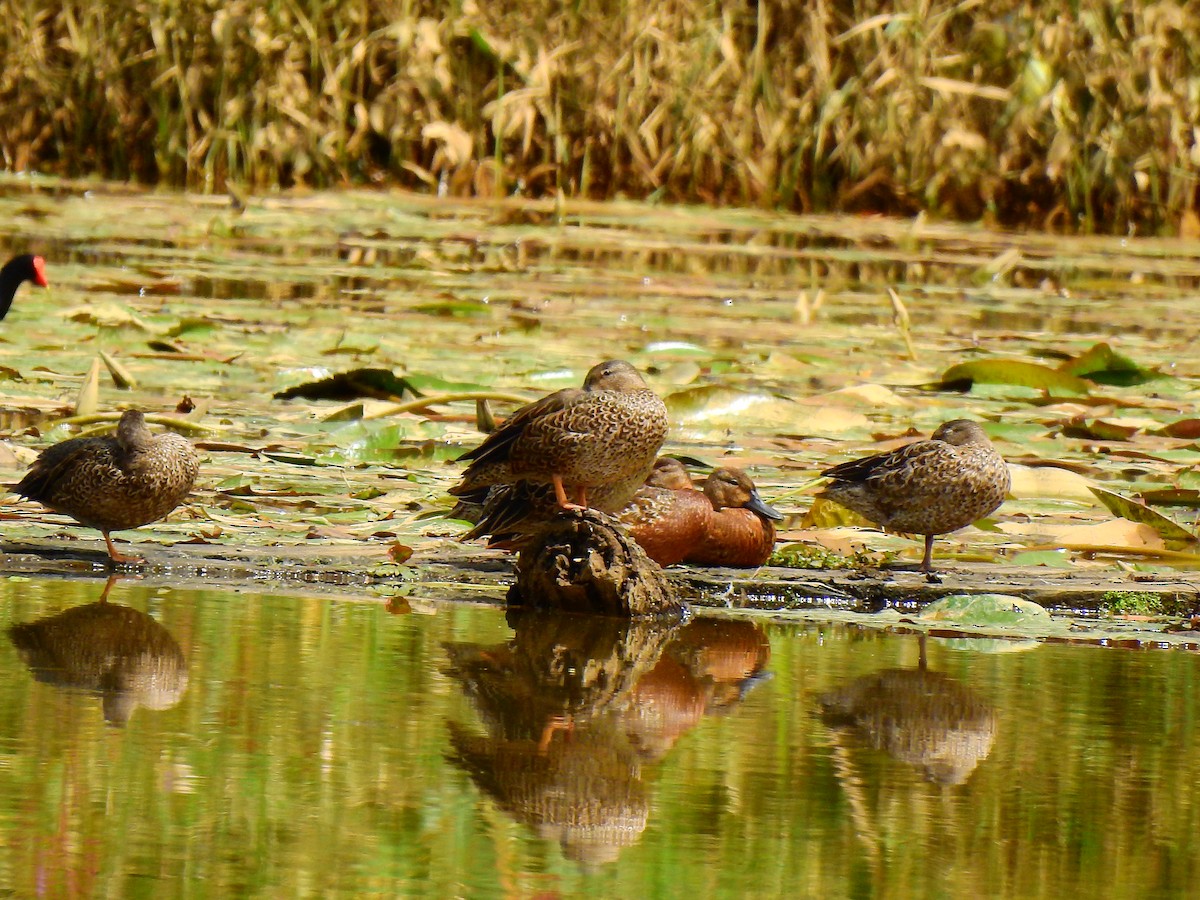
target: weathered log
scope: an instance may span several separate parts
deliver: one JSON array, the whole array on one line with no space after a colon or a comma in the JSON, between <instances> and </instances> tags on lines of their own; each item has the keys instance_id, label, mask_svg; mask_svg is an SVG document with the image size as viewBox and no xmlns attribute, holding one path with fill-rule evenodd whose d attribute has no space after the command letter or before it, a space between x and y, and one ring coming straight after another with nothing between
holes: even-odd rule
<instances>
[{"instance_id":1,"label":"weathered log","mask_svg":"<svg viewBox=\"0 0 1200 900\"><path fill-rule=\"evenodd\" d=\"M648 558L640 546L622 530L609 515L592 510L563 513L551 521L529 540L518 556L516 567L517 581L509 593L509 605L631 618L679 618L685 609L660 567Z\"/></svg>"}]
</instances>

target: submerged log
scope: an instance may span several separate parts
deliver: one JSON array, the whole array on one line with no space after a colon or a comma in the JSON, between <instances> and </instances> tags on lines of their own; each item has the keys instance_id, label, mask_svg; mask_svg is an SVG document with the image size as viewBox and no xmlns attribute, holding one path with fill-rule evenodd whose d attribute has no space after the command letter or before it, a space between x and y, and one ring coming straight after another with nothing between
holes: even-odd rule
<instances>
[{"instance_id":1,"label":"submerged log","mask_svg":"<svg viewBox=\"0 0 1200 900\"><path fill-rule=\"evenodd\" d=\"M649 558L638 544L623 531L609 515L592 510L562 514L551 521L527 542L519 554L516 565L517 582L509 592L508 605L633 618L678 618L685 610L662 569Z\"/></svg>"}]
</instances>

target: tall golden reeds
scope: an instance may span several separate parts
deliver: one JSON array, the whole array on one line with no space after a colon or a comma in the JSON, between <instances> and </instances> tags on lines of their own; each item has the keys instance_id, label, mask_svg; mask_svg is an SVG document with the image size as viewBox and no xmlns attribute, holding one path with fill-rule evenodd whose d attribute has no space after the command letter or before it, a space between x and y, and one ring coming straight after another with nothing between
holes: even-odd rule
<instances>
[{"instance_id":1,"label":"tall golden reeds","mask_svg":"<svg viewBox=\"0 0 1200 900\"><path fill-rule=\"evenodd\" d=\"M412 0L172 2L168 0L111 0L106 4L0 0L0 152L7 168L90 174L220 191L229 181L253 187L300 184L386 183L488 194L626 196L823 210L914 212L1072 230L1149 232L1174 228L1195 205L1200 149L1200 78L1188 61L1200 57L1200 21L1193 5L1164 2L969 0L783 0L756 4L653 0L565 4L534 0L466 0L453 6Z\"/></svg>"}]
</instances>

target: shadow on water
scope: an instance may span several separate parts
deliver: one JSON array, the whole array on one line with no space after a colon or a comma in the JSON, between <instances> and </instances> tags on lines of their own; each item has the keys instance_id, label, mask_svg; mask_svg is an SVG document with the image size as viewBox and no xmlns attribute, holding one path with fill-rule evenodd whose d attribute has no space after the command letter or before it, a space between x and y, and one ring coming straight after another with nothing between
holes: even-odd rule
<instances>
[{"instance_id":1,"label":"shadow on water","mask_svg":"<svg viewBox=\"0 0 1200 900\"><path fill-rule=\"evenodd\" d=\"M650 804L643 766L662 760L680 737L696 726L707 713L726 712L738 703L750 685L761 678L770 653L766 634L757 623L701 620L680 626L621 621L614 618L510 611L509 622L515 632L511 640L496 644L456 643L445 646L450 660L446 673L459 682L481 718L483 734L450 720L451 761L466 771L477 786L515 820L533 828L540 837L558 842L566 856L591 865L611 862L639 840L648 823Z\"/></svg>"},{"instance_id":2,"label":"shadow on water","mask_svg":"<svg viewBox=\"0 0 1200 900\"><path fill-rule=\"evenodd\" d=\"M103 594L100 600L50 616L11 626L7 635L36 680L59 688L89 692L100 696L104 718L111 725L124 726L138 707L162 711L178 704L188 685L187 663L179 644L168 630L144 612L106 600Z\"/></svg>"}]
</instances>

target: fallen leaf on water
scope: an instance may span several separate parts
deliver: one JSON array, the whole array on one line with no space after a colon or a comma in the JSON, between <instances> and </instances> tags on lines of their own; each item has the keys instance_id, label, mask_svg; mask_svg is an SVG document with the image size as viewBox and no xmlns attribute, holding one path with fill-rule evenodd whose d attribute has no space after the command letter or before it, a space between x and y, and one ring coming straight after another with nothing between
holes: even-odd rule
<instances>
[{"instance_id":1,"label":"fallen leaf on water","mask_svg":"<svg viewBox=\"0 0 1200 900\"><path fill-rule=\"evenodd\" d=\"M1140 430L1138 426L1122 425L1100 419L1095 419L1090 422L1080 417L1063 425L1061 432L1064 437L1083 439L1110 441L1128 441Z\"/></svg>"},{"instance_id":2,"label":"fallen leaf on water","mask_svg":"<svg viewBox=\"0 0 1200 900\"><path fill-rule=\"evenodd\" d=\"M802 404L815 405L846 403L865 406L874 409L882 407L899 408L914 406L913 402L901 396L890 388L879 384L868 383L843 388L800 400Z\"/></svg>"},{"instance_id":3,"label":"fallen leaf on water","mask_svg":"<svg viewBox=\"0 0 1200 900\"><path fill-rule=\"evenodd\" d=\"M128 310L114 303L102 303L98 304L89 304L73 307L59 314L70 321L82 322L108 328L131 327L146 331L151 330L142 320Z\"/></svg>"},{"instance_id":4,"label":"fallen leaf on water","mask_svg":"<svg viewBox=\"0 0 1200 900\"><path fill-rule=\"evenodd\" d=\"M1075 546L1087 545L1091 546L1124 547L1143 549L1161 549L1165 547L1163 536L1151 525L1123 519L1117 519L1086 525L1072 525L1053 527L1042 532L1062 545Z\"/></svg>"},{"instance_id":5,"label":"fallen leaf on water","mask_svg":"<svg viewBox=\"0 0 1200 900\"><path fill-rule=\"evenodd\" d=\"M1092 486L1089 490L1114 514L1127 520L1148 526L1168 541L1181 541L1192 542L1196 540L1195 535L1171 519L1151 508L1133 499L1103 488ZM1112 543L1108 541L1096 541L1096 543Z\"/></svg>"},{"instance_id":6,"label":"fallen leaf on water","mask_svg":"<svg viewBox=\"0 0 1200 900\"><path fill-rule=\"evenodd\" d=\"M1044 498L1074 500L1094 504L1096 499L1088 479L1072 471L1052 466L1032 467L1009 463L1009 469L1011 478L1010 497L1017 499Z\"/></svg>"},{"instance_id":7,"label":"fallen leaf on water","mask_svg":"<svg viewBox=\"0 0 1200 900\"><path fill-rule=\"evenodd\" d=\"M1194 418L1178 420L1163 427L1158 433L1171 437L1185 439L1193 439L1200 438L1200 419Z\"/></svg>"}]
</instances>

